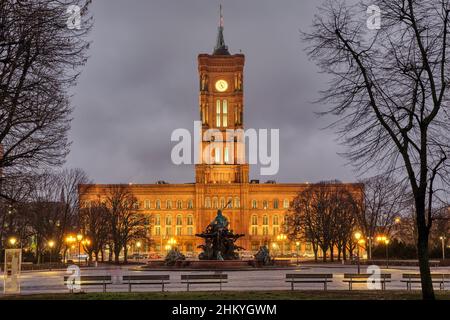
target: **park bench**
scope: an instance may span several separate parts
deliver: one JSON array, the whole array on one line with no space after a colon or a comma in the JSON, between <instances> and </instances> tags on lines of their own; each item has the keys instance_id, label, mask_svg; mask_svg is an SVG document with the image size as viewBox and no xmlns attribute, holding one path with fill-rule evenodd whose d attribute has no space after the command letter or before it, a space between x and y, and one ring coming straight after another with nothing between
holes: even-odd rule
<instances>
[{"instance_id":1,"label":"park bench","mask_svg":"<svg viewBox=\"0 0 450 320\"><path fill-rule=\"evenodd\" d=\"M195 284L219 284L220 288L220 292L222 289L222 285L223 283L227 283L228 278L228 274L211 274L207 275L203 274L195 274L191 275L181 275L181 283L187 285L187 291L189 291L190 285Z\"/></svg>"},{"instance_id":2,"label":"park bench","mask_svg":"<svg viewBox=\"0 0 450 320\"><path fill-rule=\"evenodd\" d=\"M349 285L349 290L352 290L353 286L353 283L367 283L369 279L370 278L376 276L373 274L344 274L344 278L343 282L347 282ZM381 284L381 289L384 290L386 289L386 284L387 282L391 282L391 274L380 274L379 276L379 280Z\"/></svg>"},{"instance_id":3,"label":"park bench","mask_svg":"<svg viewBox=\"0 0 450 320\"><path fill-rule=\"evenodd\" d=\"M66 286L71 285L80 285L80 287L85 286L102 286L103 288L103 292L106 292L106 289L107 285L112 284L111 276L107 276L82 276L78 277L64 276L64 283ZM73 293L73 286L70 290L71 293Z\"/></svg>"},{"instance_id":4,"label":"park bench","mask_svg":"<svg viewBox=\"0 0 450 320\"><path fill-rule=\"evenodd\" d=\"M162 292L164 292L165 284L169 284L170 276L168 275L124 275L122 279L123 280L123 284L128 284L128 292L132 292L132 286L135 285L160 285L162 289Z\"/></svg>"},{"instance_id":5,"label":"park bench","mask_svg":"<svg viewBox=\"0 0 450 320\"><path fill-rule=\"evenodd\" d=\"M412 290L412 284L415 283L421 283L421 278L420 274L404 274L403 273L401 282L405 282L407 287L407 290ZM450 274L438 274L434 273L436 274L431 274L432 282L435 283L439 283L440 289L441 290L445 290L445 283L446 283L450 282Z\"/></svg>"},{"instance_id":6,"label":"park bench","mask_svg":"<svg viewBox=\"0 0 450 320\"><path fill-rule=\"evenodd\" d=\"M324 286L324 290L327 290L327 284L332 282L333 274L286 274L286 282L291 284L291 290L294 290L294 284L299 283L322 283Z\"/></svg>"}]
</instances>

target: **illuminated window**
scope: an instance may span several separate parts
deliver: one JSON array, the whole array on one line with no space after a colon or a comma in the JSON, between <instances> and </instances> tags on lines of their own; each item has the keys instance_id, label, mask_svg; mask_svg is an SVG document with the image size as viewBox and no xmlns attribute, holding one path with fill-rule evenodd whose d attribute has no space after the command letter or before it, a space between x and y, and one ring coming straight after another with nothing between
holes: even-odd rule
<instances>
[{"instance_id":1,"label":"illuminated window","mask_svg":"<svg viewBox=\"0 0 450 320\"><path fill-rule=\"evenodd\" d=\"M171 225L172 223L171 215L167 215L165 220L165 224L167 225Z\"/></svg>"},{"instance_id":2,"label":"illuminated window","mask_svg":"<svg viewBox=\"0 0 450 320\"><path fill-rule=\"evenodd\" d=\"M221 162L221 154L220 150L221 152L220 148L215 148L215 162L216 164L220 164Z\"/></svg>"},{"instance_id":3,"label":"illuminated window","mask_svg":"<svg viewBox=\"0 0 450 320\"><path fill-rule=\"evenodd\" d=\"M175 232L176 232L176 236L181 236L182 234L182 227L178 226L177 225Z\"/></svg>"},{"instance_id":4,"label":"illuminated window","mask_svg":"<svg viewBox=\"0 0 450 320\"><path fill-rule=\"evenodd\" d=\"M188 202L188 209L193 209L193 201L191 198Z\"/></svg>"},{"instance_id":5,"label":"illuminated window","mask_svg":"<svg viewBox=\"0 0 450 320\"><path fill-rule=\"evenodd\" d=\"M193 231L193 227L189 226L191 227L187 227L187 234L188 236L192 236L194 232Z\"/></svg>"},{"instance_id":6,"label":"illuminated window","mask_svg":"<svg viewBox=\"0 0 450 320\"><path fill-rule=\"evenodd\" d=\"M182 225L182 216L181 215L177 215L176 220L176 224L178 225Z\"/></svg>"},{"instance_id":7,"label":"illuminated window","mask_svg":"<svg viewBox=\"0 0 450 320\"><path fill-rule=\"evenodd\" d=\"M156 237L157 236L160 236L161 234L161 227L159 226L155 226L155 230L154 228L155 232Z\"/></svg>"},{"instance_id":8,"label":"illuminated window","mask_svg":"<svg viewBox=\"0 0 450 320\"><path fill-rule=\"evenodd\" d=\"M240 198L238 197L237 196L234 200L234 207L236 208L240 208Z\"/></svg>"},{"instance_id":9,"label":"illuminated window","mask_svg":"<svg viewBox=\"0 0 450 320\"><path fill-rule=\"evenodd\" d=\"M273 216L273 225L279 225L279 219L277 215Z\"/></svg>"},{"instance_id":10,"label":"illuminated window","mask_svg":"<svg viewBox=\"0 0 450 320\"><path fill-rule=\"evenodd\" d=\"M223 127L227 127L228 123L228 105L227 100L223 100Z\"/></svg>"},{"instance_id":11,"label":"illuminated window","mask_svg":"<svg viewBox=\"0 0 450 320\"><path fill-rule=\"evenodd\" d=\"M269 220L267 215L264 215L263 218L263 225L268 225L269 224Z\"/></svg>"},{"instance_id":12,"label":"illuminated window","mask_svg":"<svg viewBox=\"0 0 450 320\"><path fill-rule=\"evenodd\" d=\"M183 201L179 200L177 202L177 209L182 209L182 202Z\"/></svg>"},{"instance_id":13,"label":"illuminated window","mask_svg":"<svg viewBox=\"0 0 450 320\"><path fill-rule=\"evenodd\" d=\"M225 208L225 198L221 198L220 201L220 208Z\"/></svg>"},{"instance_id":14,"label":"illuminated window","mask_svg":"<svg viewBox=\"0 0 450 320\"><path fill-rule=\"evenodd\" d=\"M279 234L279 227L278 226L274 226L273 229L273 233L275 236Z\"/></svg>"},{"instance_id":15,"label":"illuminated window","mask_svg":"<svg viewBox=\"0 0 450 320\"><path fill-rule=\"evenodd\" d=\"M166 203L166 208L168 209L172 209L172 201L171 200L167 200Z\"/></svg>"},{"instance_id":16,"label":"illuminated window","mask_svg":"<svg viewBox=\"0 0 450 320\"><path fill-rule=\"evenodd\" d=\"M144 207L145 205L145 209L150 209L150 200L145 200L145 204Z\"/></svg>"},{"instance_id":17,"label":"illuminated window","mask_svg":"<svg viewBox=\"0 0 450 320\"><path fill-rule=\"evenodd\" d=\"M211 208L211 201L209 197L205 198L205 208Z\"/></svg>"},{"instance_id":18,"label":"illuminated window","mask_svg":"<svg viewBox=\"0 0 450 320\"><path fill-rule=\"evenodd\" d=\"M257 225L258 223L258 217L255 215L253 215L251 220L251 224L253 225Z\"/></svg>"},{"instance_id":19,"label":"illuminated window","mask_svg":"<svg viewBox=\"0 0 450 320\"><path fill-rule=\"evenodd\" d=\"M220 100L217 100L216 105L216 127L220 127L221 125L221 109Z\"/></svg>"},{"instance_id":20,"label":"illuminated window","mask_svg":"<svg viewBox=\"0 0 450 320\"><path fill-rule=\"evenodd\" d=\"M193 217L192 215L188 215L187 218L187 224L188 226L192 226L193 224Z\"/></svg>"},{"instance_id":21,"label":"illuminated window","mask_svg":"<svg viewBox=\"0 0 450 320\"><path fill-rule=\"evenodd\" d=\"M168 236L172 236L172 227L170 226L166 226L166 235Z\"/></svg>"},{"instance_id":22,"label":"illuminated window","mask_svg":"<svg viewBox=\"0 0 450 320\"><path fill-rule=\"evenodd\" d=\"M232 208L233 200L231 197L227 199L227 208L231 208L230 209Z\"/></svg>"},{"instance_id":23,"label":"illuminated window","mask_svg":"<svg viewBox=\"0 0 450 320\"><path fill-rule=\"evenodd\" d=\"M218 209L218 199L217 198L213 198L213 205L214 209Z\"/></svg>"},{"instance_id":24,"label":"illuminated window","mask_svg":"<svg viewBox=\"0 0 450 320\"><path fill-rule=\"evenodd\" d=\"M283 207L284 209L288 209L289 207L289 200L287 199L285 199L283 203Z\"/></svg>"},{"instance_id":25,"label":"illuminated window","mask_svg":"<svg viewBox=\"0 0 450 320\"><path fill-rule=\"evenodd\" d=\"M155 218L155 225L159 226L161 223L160 215L156 215Z\"/></svg>"},{"instance_id":26,"label":"illuminated window","mask_svg":"<svg viewBox=\"0 0 450 320\"><path fill-rule=\"evenodd\" d=\"M258 227L256 226L252 226L251 229L251 234L255 236L258 235Z\"/></svg>"},{"instance_id":27,"label":"illuminated window","mask_svg":"<svg viewBox=\"0 0 450 320\"><path fill-rule=\"evenodd\" d=\"M265 200L263 202L263 209L266 209L264 210L268 209L268 202L269 201Z\"/></svg>"},{"instance_id":28,"label":"illuminated window","mask_svg":"<svg viewBox=\"0 0 450 320\"><path fill-rule=\"evenodd\" d=\"M267 226L263 226L262 230L263 232L263 236L267 236L269 233L269 227Z\"/></svg>"},{"instance_id":29,"label":"illuminated window","mask_svg":"<svg viewBox=\"0 0 450 320\"><path fill-rule=\"evenodd\" d=\"M257 208L257 200L252 200L252 208L255 209Z\"/></svg>"},{"instance_id":30,"label":"illuminated window","mask_svg":"<svg viewBox=\"0 0 450 320\"><path fill-rule=\"evenodd\" d=\"M225 148L224 157L224 162L227 164L231 163L230 162L229 148L227 147Z\"/></svg>"},{"instance_id":31,"label":"illuminated window","mask_svg":"<svg viewBox=\"0 0 450 320\"><path fill-rule=\"evenodd\" d=\"M274 209L278 209L279 207L279 203L278 199L274 199L273 205Z\"/></svg>"},{"instance_id":32,"label":"illuminated window","mask_svg":"<svg viewBox=\"0 0 450 320\"><path fill-rule=\"evenodd\" d=\"M158 200L156 200L156 206L155 204L156 208L157 209L161 209L161 202L158 198Z\"/></svg>"}]
</instances>

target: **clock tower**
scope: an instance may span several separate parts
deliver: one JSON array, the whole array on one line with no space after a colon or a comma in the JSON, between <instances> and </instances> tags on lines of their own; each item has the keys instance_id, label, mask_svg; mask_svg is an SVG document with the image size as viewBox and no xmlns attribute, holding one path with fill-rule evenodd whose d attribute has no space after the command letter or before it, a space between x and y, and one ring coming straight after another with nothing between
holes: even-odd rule
<instances>
[{"instance_id":1,"label":"clock tower","mask_svg":"<svg viewBox=\"0 0 450 320\"><path fill-rule=\"evenodd\" d=\"M196 182L203 184L217 184L248 183L249 166L245 162L245 145L242 140L244 125L244 72L245 56L241 54L232 55L225 43L223 17L221 11L216 45L212 54L202 54L198 55L199 89L199 108L202 125L202 144L200 154L201 163L196 166Z\"/></svg>"}]
</instances>

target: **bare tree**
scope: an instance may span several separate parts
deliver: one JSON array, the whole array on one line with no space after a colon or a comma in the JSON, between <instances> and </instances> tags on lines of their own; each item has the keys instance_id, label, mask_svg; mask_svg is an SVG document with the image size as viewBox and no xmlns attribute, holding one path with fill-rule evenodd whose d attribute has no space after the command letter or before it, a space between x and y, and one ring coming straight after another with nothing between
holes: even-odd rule
<instances>
[{"instance_id":1,"label":"bare tree","mask_svg":"<svg viewBox=\"0 0 450 320\"><path fill-rule=\"evenodd\" d=\"M449 185L445 178L449 167L448 158L450 141L449 128L450 124L448 111L445 107L449 100L448 87L449 82L448 43L450 5L448 0L374 0L369 3L382 9L382 23L379 29L371 30L367 28L367 5L361 0L358 6L351 6L342 1L327 1L320 9L320 14L315 16L311 32L302 35L309 44L308 54L332 80L329 89L322 92L322 102L331 106L327 113L339 117L334 124L343 141L348 147L347 157L359 169L375 168L397 174L408 181L414 198L415 206L415 217L418 235L417 243L423 299L435 299L430 275L428 239L432 223L433 206L437 205L440 191Z\"/></svg>"},{"instance_id":2,"label":"bare tree","mask_svg":"<svg viewBox=\"0 0 450 320\"><path fill-rule=\"evenodd\" d=\"M338 253L339 260L342 252L345 257L345 249L353 230L355 224L356 212L358 209L357 200L346 186L340 183L334 182L322 182L312 185L299 193L293 201L286 220L286 228L289 235L290 239L304 239L312 244L316 262L319 247L322 251L323 262L327 261L327 253L330 252L330 259L334 261L334 249L339 246Z\"/></svg>"},{"instance_id":3,"label":"bare tree","mask_svg":"<svg viewBox=\"0 0 450 320\"><path fill-rule=\"evenodd\" d=\"M37 168L62 164L67 153L70 144L67 138L67 133L70 127L70 115L72 110L68 89L74 85L79 74L78 70L87 60L86 52L90 43L84 41L92 23L87 10L91 0L5 0L0 2L0 166L0 182L14 174L24 173ZM82 22L79 28L72 28L69 19L78 19L78 8ZM75 8L73 13L68 9ZM76 4L78 7L69 7Z\"/></svg>"},{"instance_id":4,"label":"bare tree","mask_svg":"<svg viewBox=\"0 0 450 320\"><path fill-rule=\"evenodd\" d=\"M113 245L114 257L115 263L119 263L119 257L123 248L124 253L124 263L127 263L128 245L133 239L142 239L147 236L146 227L145 229L146 221L145 217L137 212L136 208L137 200L127 185L115 185L110 187L107 195L105 204L108 211L111 241Z\"/></svg>"},{"instance_id":5,"label":"bare tree","mask_svg":"<svg viewBox=\"0 0 450 320\"><path fill-rule=\"evenodd\" d=\"M405 215L405 211L409 209L408 204L410 199L408 190L405 184L397 182L387 175L380 175L361 181L364 185L364 206L357 217L358 223L364 235L370 240L366 242L370 260L373 241L378 232L391 237L395 227L397 217L399 219Z\"/></svg>"},{"instance_id":6,"label":"bare tree","mask_svg":"<svg viewBox=\"0 0 450 320\"><path fill-rule=\"evenodd\" d=\"M111 227L110 224L111 220L109 216L109 212L105 204L99 200L90 202L89 206L85 206L80 209L80 226L86 236L91 240L91 244L85 248L89 256L89 260L92 261L93 254L98 262L100 253L101 255L101 260L104 261L104 257L103 255L104 249L109 239Z\"/></svg>"}]
</instances>

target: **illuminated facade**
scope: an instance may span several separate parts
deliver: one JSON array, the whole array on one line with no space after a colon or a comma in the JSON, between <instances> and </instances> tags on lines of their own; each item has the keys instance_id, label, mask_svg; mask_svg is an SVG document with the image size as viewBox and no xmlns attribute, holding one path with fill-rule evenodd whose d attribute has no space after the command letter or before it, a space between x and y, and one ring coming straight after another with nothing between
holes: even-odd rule
<instances>
[{"instance_id":1,"label":"illuminated facade","mask_svg":"<svg viewBox=\"0 0 450 320\"><path fill-rule=\"evenodd\" d=\"M202 239L194 237L196 233L202 232L214 218L218 209L224 208L224 214L228 219L234 232L246 235L237 243L251 252L257 251L260 245L269 244L281 252L296 251L296 245L276 237L283 233L283 222L291 201L302 190L308 187L308 183L290 184L281 184L273 182L262 183L249 180L249 165L242 161L238 142L231 147L224 144L220 148L213 146L218 141L211 137L202 140L202 150L210 150L208 161L201 155L203 162L196 166L196 182L188 184L160 184L130 185L131 190L138 201L138 211L151 216L150 232L153 244L146 251L163 252L169 240L173 238L177 240L177 246L184 252L198 252L197 246L202 243ZM223 133L228 129L244 129L244 72L245 56L241 54L231 55L224 41L222 23L218 33L217 43L212 55L203 53L198 56L199 88L199 110L203 133L211 128ZM81 185L80 190L80 203L87 203L102 197L108 192L109 185ZM310 246L303 242L300 246L300 253L312 253ZM346 184L342 187L359 188L359 185Z\"/></svg>"}]
</instances>

